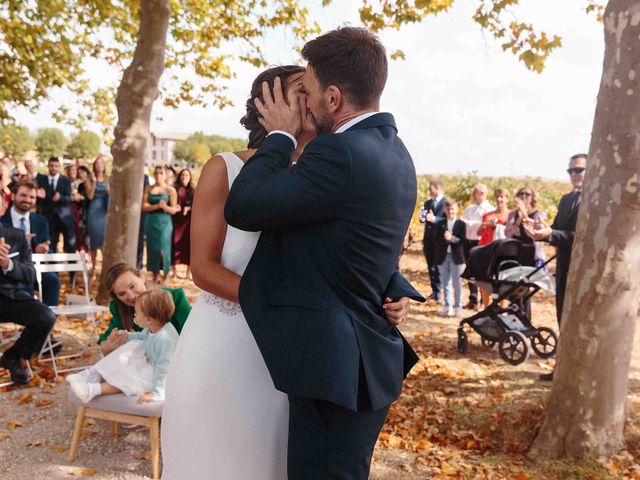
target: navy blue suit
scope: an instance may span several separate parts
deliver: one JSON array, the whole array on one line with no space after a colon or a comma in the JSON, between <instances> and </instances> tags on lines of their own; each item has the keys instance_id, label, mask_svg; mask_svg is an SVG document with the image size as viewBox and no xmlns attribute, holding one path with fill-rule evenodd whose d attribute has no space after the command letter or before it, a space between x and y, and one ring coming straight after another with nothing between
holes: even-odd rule
<instances>
[{"instance_id":1,"label":"navy blue suit","mask_svg":"<svg viewBox=\"0 0 640 480\"><path fill-rule=\"evenodd\" d=\"M64 239L64 251L68 253L74 253L76 249L75 220L71 208L71 183L69 179L63 175L59 175L55 190L52 189L47 175L37 174L36 179L37 187L45 189L45 198L37 197L37 204L39 212L46 218L49 224L52 251L56 252L60 234L62 234ZM59 200L55 203L52 198L56 192L60 194Z\"/></svg>"},{"instance_id":2,"label":"navy blue suit","mask_svg":"<svg viewBox=\"0 0 640 480\"><path fill-rule=\"evenodd\" d=\"M243 168L231 187L224 213L229 224L247 231L262 231L258 245L241 279L239 295L242 308L277 389L290 394L289 480L325 478L367 478L371 453L390 404L400 395L403 379L418 358L397 329L386 322L381 309L385 296L423 298L394 270L416 201L416 176L412 159L397 134L393 116L381 112L363 120L341 134L322 134L309 143L295 166L288 168L294 142L282 134L270 135Z\"/></svg>"},{"instance_id":3,"label":"navy blue suit","mask_svg":"<svg viewBox=\"0 0 640 480\"><path fill-rule=\"evenodd\" d=\"M24 285L32 285L36 278L35 269L31 257L31 249L23 232L0 221L0 237L4 238L6 243L10 245L10 254L15 252L19 254L12 258L13 270L5 272L0 268L0 322L13 322L26 326L19 338L3 355L3 359L13 359L28 358L39 350L55 322L55 316L48 307L33 298L32 294L25 290Z\"/></svg>"},{"instance_id":4,"label":"navy blue suit","mask_svg":"<svg viewBox=\"0 0 640 480\"><path fill-rule=\"evenodd\" d=\"M437 223L445 219L444 208L446 199L444 196L438 201L432 198L425 201L423 208L426 212L431 211L436 218L434 222L425 222L423 242L423 249L427 263L430 280L430 284L432 289L432 295L436 301L439 299L442 288L439 272L438 264L435 260L436 251L437 251L436 237Z\"/></svg>"},{"instance_id":5,"label":"navy blue suit","mask_svg":"<svg viewBox=\"0 0 640 480\"><path fill-rule=\"evenodd\" d=\"M35 236L31 239L30 246L33 253L36 246L46 241L51 241L49 226L46 218L42 215L37 213L32 212L29 214L30 232ZM44 272L42 275L42 302L49 306L58 306L59 302L60 283L58 275L54 272ZM9 226L13 226L9 208L0 219L1 222ZM25 285L26 290L33 295L34 288L34 284ZM52 251L52 244L48 250Z\"/></svg>"}]
</instances>

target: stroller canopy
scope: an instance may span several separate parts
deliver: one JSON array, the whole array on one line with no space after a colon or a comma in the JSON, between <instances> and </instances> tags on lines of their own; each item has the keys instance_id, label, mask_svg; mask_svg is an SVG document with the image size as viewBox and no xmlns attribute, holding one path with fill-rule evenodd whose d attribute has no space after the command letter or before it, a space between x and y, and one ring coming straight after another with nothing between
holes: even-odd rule
<instances>
[{"instance_id":1,"label":"stroller canopy","mask_svg":"<svg viewBox=\"0 0 640 480\"><path fill-rule=\"evenodd\" d=\"M509 260L513 261L510 266L520 265L521 241L511 238L497 240L483 246L473 248L470 253L466 263L466 267L461 277L469 280L490 281L495 278L500 263Z\"/></svg>"}]
</instances>

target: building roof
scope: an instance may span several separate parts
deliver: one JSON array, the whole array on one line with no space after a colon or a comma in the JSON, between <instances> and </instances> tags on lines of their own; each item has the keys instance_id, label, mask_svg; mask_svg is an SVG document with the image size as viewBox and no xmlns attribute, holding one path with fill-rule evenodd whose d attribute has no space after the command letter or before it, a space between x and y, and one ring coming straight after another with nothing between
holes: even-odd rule
<instances>
[{"instance_id":1,"label":"building roof","mask_svg":"<svg viewBox=\"0 0 640 480\"><path fill-rule=\"evenodd\" d=\"M187 133L169 132L151 132L151 136L159 140L172 140L176 141L181 140L186 140L191 134Z\"/></svg>"}]
</instances>

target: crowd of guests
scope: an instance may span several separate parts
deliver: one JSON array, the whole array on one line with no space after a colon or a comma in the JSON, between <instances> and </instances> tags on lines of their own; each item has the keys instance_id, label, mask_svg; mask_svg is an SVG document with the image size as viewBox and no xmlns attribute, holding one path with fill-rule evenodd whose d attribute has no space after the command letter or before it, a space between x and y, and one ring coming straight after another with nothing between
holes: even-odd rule
<instances>
[{"instance_id":1,"label":"crowd of guests","mask_svg":"<svg viewBox=\"0 0 640 480\"><path fill-rule=\"evenodd\" d=\"M14 162L6 156L0 162L0 215L9 223L33 236L30 242L34 253L59 252L59 243L62 238L62 251L69 253L78 251L91 252L91 276L94 277L98 251L103 248L110 193L110 182L104 157L99 156L92 163L80 158L63 168L60 158L52 157L48 159L46 173L39 172L36 164L30 160ZM145 186L140 231L138 268L142 268L144 245L147 250L147 269L153 273L155 282L164 282L168 277L178 276L177 265L187 265L187 278L191 279L190 268L190 229L191 211L195 189L191 171L185 168L177 174L172 166L156 166L151 180L145 174ZM57 305L59 284L54 273L47 278L44 287L47 305ZM26 227L20 227L18 215L35 214L26 218ZM21 196L22 202L16 202L16 196Z\"/></svg>"},{"instance_id":2,"label":"crowd of guests","mask_svg":"<svg viewBox=\"0 0 640 480\"><path fill-rule=\"evenodd\" d=\"M479 299L477 286L469 281L469 298L466 304L462 305L462 273L467 266L471 249L483 246L504 238L513 238L520 241L520 264L545 268L544 241L556 248L556 300L557 320L560 324L570 261L587 161L587 154L576 154L570 158L567 170L573 189L561 198L553 224L547 224L545 213L537 209L538 193L526 186L518 189L512 201L508 189L499 188L494 191L495 208L487 199L488 190L485 184L474 185L472 193L473 203L465 208L459 218L457 202L451 198L446 198L440 182L432 181L429 186L430 195L420 212L420 221L425 224L423 243L432 292L429 299L442 305L441 316L461 317L463 309L475 309L488 306L491 300L489 292L482 292ZM553 373L540 375L542 380L552 380Z\"/></svg>"}]
</instances>

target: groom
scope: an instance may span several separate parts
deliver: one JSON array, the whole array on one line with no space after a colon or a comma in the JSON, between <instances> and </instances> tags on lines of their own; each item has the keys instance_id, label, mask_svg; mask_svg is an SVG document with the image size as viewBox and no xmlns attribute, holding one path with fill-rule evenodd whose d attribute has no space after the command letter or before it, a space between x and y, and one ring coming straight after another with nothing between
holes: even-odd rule
<instances>
[{"instance_id":1,"label":"groom","mask_svg":"<svg viewBox=\"0 0 640 480\"><path fill-rule=\"evenodd\" d=\"M412 159L399 138L392 114L378 112L380 99L387 77L387 61L384 46L365 29L346 27L328 33L306 44L301 53L309 63L299 91L283 98L281 83L276 79L273 98L267 85L263 85L264 102L255 101L269 136L240 172L230 190L224 213L229 224L246 231L263 231L254 254L242 277L239 294L241 306L277 389L289 394L290 407L288 461L288 480L367 479L372 452L391 403L399 396L404 377L418 359L397 329L385 320L380 307L385 296L423 298L394 270L416 202L416 176ZM319 135L307 145L296 166L288 167L301 125L301 109L315 121Z\"/></svg>"}]
</instances>

